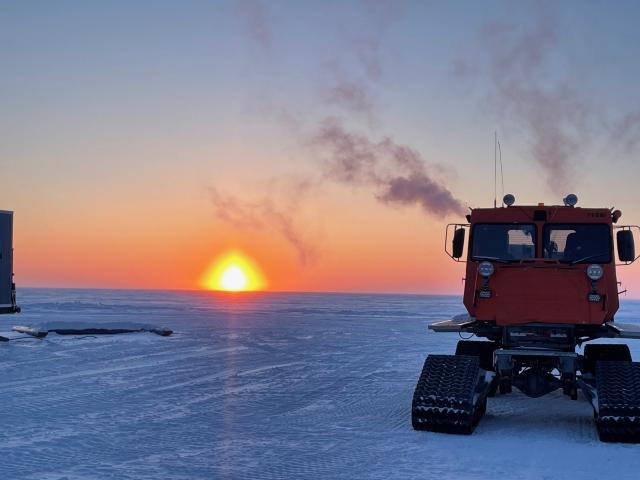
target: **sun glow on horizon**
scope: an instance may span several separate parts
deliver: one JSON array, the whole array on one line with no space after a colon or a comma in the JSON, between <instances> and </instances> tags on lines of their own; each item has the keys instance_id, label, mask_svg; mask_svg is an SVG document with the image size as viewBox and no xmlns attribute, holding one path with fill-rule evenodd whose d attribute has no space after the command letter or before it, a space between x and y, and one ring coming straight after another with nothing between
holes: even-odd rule
<instances>
[{"instance_id":1,"label":"sun glow on horizon","mask_svg":"<svg viewBox=\"0 0 640 480\"><path fill-rule=\"evenodd\" d=\"M236 292L241 291L250 291L261 290L267 285L264 276L258 266L246 255L238 251L233 251L225 254L216 259L203 275L200 284L202 288L210 290Z\"/></svg>"}]
</instances>

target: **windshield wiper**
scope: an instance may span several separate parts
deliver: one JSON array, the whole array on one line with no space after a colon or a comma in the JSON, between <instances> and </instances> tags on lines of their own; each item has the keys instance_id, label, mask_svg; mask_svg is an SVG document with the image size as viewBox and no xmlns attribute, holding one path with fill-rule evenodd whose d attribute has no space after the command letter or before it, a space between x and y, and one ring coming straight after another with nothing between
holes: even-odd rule
<instances>
[{"instance_id":1,"label":"windshield wiper","mask_svg":"<svg viewBox=\"0 0 640 480\"><path fill-rule=\"evenodd\" d=\"M511 260L494 257L484 256L475 256L471 258L474 260L479 260L483 261L484 260L489 261L493 261L501 263L505 263L507 264L511 262Z\"/></svg>"},{"instance_id":2,"label":"windshield wiper","mask_svg":"<svg viewBox=\"0 0 640 480\"><path fill-rule=\"evenodd\" d=\"M583 257L576 260L569 261L570 266L571 265L575 265L577 263L579 263L590 259L607 255L607 251L602 253L594 254Z\"/></svg>"}]
</instances>

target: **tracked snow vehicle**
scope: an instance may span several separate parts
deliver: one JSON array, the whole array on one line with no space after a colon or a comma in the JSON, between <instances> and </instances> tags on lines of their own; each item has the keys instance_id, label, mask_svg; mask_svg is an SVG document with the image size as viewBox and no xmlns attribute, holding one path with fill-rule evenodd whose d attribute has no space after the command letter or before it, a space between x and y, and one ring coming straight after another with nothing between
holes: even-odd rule
<instances>
[{"instance_id":1,"label":"tracked snow vehicle","mask_svg":"<svg viewBox=\"0 0 640 480\"><path fill-rule=\"evenodd\" d=\"M412 423L415 430L471 434L486 410L487 397L511 393L513 386L530 397L539 397L558 389L575 401L580 388L593 407L596 426L601 441L640 442L640 362L633 362L626 343L586 344L581 354L577 346L594 339L640 339L640 325L622 324L613 320L619 306L616 266L635 262L634 233L638 226L617 226L621 211L604 208L579 208L576 195L567 195L562 205L517 206L513 195L505 195L505 207L472 209L465 224L448 224L444 249L454 260L466 262L464 301L467 313L428 326L432 331L471 334L486 340L460 340L454 355L428 355L413 396Z\"/></svg>"}]
</instances>

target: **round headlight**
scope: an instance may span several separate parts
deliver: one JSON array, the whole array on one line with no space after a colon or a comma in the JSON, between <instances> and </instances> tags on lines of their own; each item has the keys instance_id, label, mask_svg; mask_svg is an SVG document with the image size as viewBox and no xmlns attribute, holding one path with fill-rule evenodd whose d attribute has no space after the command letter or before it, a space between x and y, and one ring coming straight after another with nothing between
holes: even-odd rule
<instances>
[{"instance_id":1,"label":"round headlight","mask_svg":"<svg viewBox=\"0 0 640 480\"><path fill-rule=\"evenodd\" d=\"M598 280L602 277L604 272L602 267L601 266L596 264L592 264L587 267L586 273L589 278L594 281Z\"/></svg>"},{"instance_id":2,"label":"round headlight","mask_svg":"<svg viewBox=\"0 0 640 480\"><path fill-rule=\"evenodd\" d=\"M489 277L490 276L494 273L494 269L493 265L489 262L488 261L484 261L479 264L478 268L478 272L481 276L485 277Z\"/></svg>"}]
</instances>

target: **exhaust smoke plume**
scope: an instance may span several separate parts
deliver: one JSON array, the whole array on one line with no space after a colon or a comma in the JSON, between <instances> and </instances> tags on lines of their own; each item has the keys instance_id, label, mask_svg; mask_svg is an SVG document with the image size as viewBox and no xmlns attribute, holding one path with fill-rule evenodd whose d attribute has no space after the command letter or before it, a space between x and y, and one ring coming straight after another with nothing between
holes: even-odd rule
<instances>
[{"instance_id":1,"label":"exhaust smoke plume","mask_svg":"<svg viewBox=\"0 0 640 480\"><path fill-rule=\"evenodd\" d=\"M640 143L640 112L635 112L628 114L614 123L611 129L611 140L615 143L621 143L625 153L632 153Z\"/></svg>"},{"instance_id":2,"label":"exhaust smoke plume","mask_svg":"<svg viewBox=\"0 0 640 480\"><path fill-rule=\"evenodd\" d=\"M237 0L236 9L239 17L244 24L247 31L252 39L261 47L267 49L271 47L272 40L271 25L269 11L265 5L259 0Z\"/></svg>"},{"instance_id":3,"label":"exhaust smoke plume","mask_svg":"<svg viewBox=\"0 0 640 480\"><path fill-rule=\"evenodd\" d=\"M640 146L640 113L636 110L624 114L608 112L593 101L583 79L584 73L571 68L572 60L553 58L562 49L559 38L561 33L548 4L537 4L531 16L533 23L529 27L497 21L485 25L480 34L481 51L475 57L485 57L485 63L461 58L452 61L452 72L458 79L467 80L484 74L489 81L489 87L483 102L503 121L523 129L529 138L531 157L540 168L549 189L556 194L565 194L570 188L580 158L595 148L606 148L606 155L611 155L611 147L619 146L627 155ZM557 79L560 69L565 71L564 77Z\"/></svg>"},{"instance_id":4,"label":"exhaust smoke plume","mask_svg":"<svg viewBox=\"0 0 640 480\"><path fill-rule=\"evenodd\" d=\"M239 228L259 230L270 229L276 232L291 245L297 254L299 262L303 265L311 264L317 257L316 248L308 242L294 221L296 207L285 200L275 201L275 194L270 192L258 201L250 202L239 199L233 195L220 193L215 187L209 187L208 192L214 208L213 213L216 218ZM301 198L309 188L308 181L304 180L296 184L287 185L288 190L285 195L293 194L293 198Z\"/></svg>"},{"instance_id":5,"label":"exhaust smoke plume","mask_svg":"<svg viewBox=\"0 0 640 480\"><path fill-rule=\"evenodd\" d=\"M344 66L337 58L327 63L329 72L334 78L331 86L325 89L324 99L328 104L338 106L347 112L365 116L371 125L377 120L371 86L379 82L383 74L382 50L384 37L392 26L403 13L405 8L405 0L362 0L363 17L368 23L364 33L349 40L346 49L340 54L350 57L345 65L360 70L357 74Z\"/></svg>"},{"instance_id":6,"label":"exhaust smoke plume","mask_svg":"<svg viewBox=\"0 0 640 480\"><path fill-rule=\"evenodd\" d=\"M310 143L326 156L322 167L324 179L360 187L373 188L375 197L382 203L399 206L419 205L426 213L438 216L450 214L464 214L465 208L440 181L436 180L427 170L426 163L419 153L410 147L397 144L389 136L376 143L365 135L348 132L336 117L323 120L317 131L312 135ZM370 24L370 31L366 35L351 40L351 48L361 72L351 79L341 71L338 63L332 64L332 71L338 71L342 73L327 90L326 100L328 104L340 107L347 112L366 116L372 125L378 118L370 88L379 82L383 74L382 49L384 36L405 10L405 2L397 0L363 0L364 12Z\"/></svg>"},{"instance_id":7,"label":"exhaust smoke plume","mask_svg":"<svg viewBox=\"0 0 640 480\"><path fill-rule=\"evenodd\" d=\"M369 88L363 82L355 81L340 80L326 90L324 97L327 104L334 105L343 108L348 111L364 116L372 123L375 117L374 112L374 107Z\"/></svg>"},{"instance_id":8,"label":"exhaust smoke plume","mask_svg":"<svg viewBox=\"0 0 640 480\"><path fill-rule=\"evenodd\" d=\"M285 182L280 185L277 194L269 192L259 201L245 201L211 188L210 194L214 207L214 214L218 219L245 229L271 229L277 232L295 249L302 264L308 264L317 257L317 251L300 231L300 214L297 210L304 200L304 190L328 181L370 189L377 200L391 206L418 206L427 214L441 216L450 214L463 215L467 209L446 187L438 177L439 166L427 164L417 150L396 143L388 136L377 142L364 135L348 132L339 120L333 117L323 120L313 133L304 133L300 127L303 122L293 120L289 114L283 115L283 109L272 109L281 120L286 117L287 129L300 139L305 146L311 147L319 154L321 177L315 180L310 177L296 185ZM324 105L338 108L346 115L359 120L366 119L370 128L378 122L376 107L372 93L383 75L383 40L385 34L404 9L404 2L397 0L362 0L364 17L369 24L362 35L347 40L341 53L327 63L328 79L319 87ZM242 3L240 12L253 39L266 48L271 44L271 29L269 23L269 13L264 5L257 0L247 0ZM284 197L290 200L275 202Z\"/></svg>"},{"instance_id":9,"label":"exhaust smoke plume","mask_svg":"<svg viewBox=\"0 0 640 480\"><path fill-rule=\"evenodd\" d=\"M465 210L464 206L448 189L429 174L424 160L419 153L410 147L398 144L388 137L378 142L374 142L365 136L348 132L337 119L326 119L310 142L326 156L323 166L324 178L353 186L373 187L377 199L385 204L406 205L419 205L427 213L438 216L444 216L448 214L464 214Z\"/></svg>"},{"instance_id":10,"label":"exhaust smoke plume","mask_svg":"<svg viewBox=\"0 0 640 480\"><path fill-rule=\"evenodd\" d=\"M513 119L528 132L531 142L531 155L541 168L551 192L562 194L567 191L573 167L573 161L589 136L589 119L593 108L591 102L572 85L564 81L549 84L545 79L549 58L558 45L556 26L552 17L540 11L532 28L520 33L514 26L494 23L485 28L483 35L489 48L489 75L493 86L488 100L501 114Z\"/></svg>"}]
</instances>

